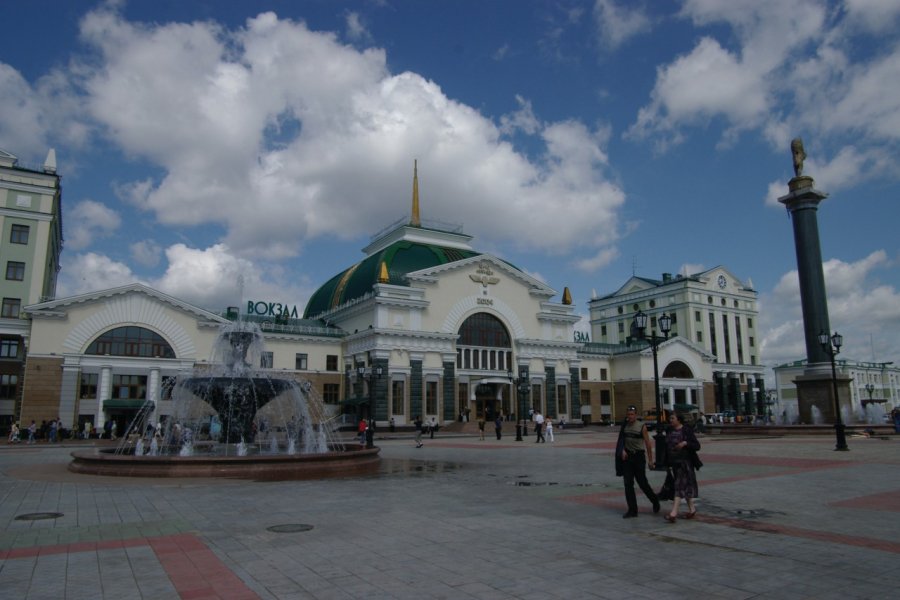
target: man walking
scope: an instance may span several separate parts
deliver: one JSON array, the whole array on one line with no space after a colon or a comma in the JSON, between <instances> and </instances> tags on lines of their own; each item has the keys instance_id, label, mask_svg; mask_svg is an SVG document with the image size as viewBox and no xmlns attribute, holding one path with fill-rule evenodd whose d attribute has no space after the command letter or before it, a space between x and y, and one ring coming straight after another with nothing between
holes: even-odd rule
<instances>
[{"instance_id":1,"label":"man walking","mask_svg":"<svg viewBox=\"0 0 900 600\"><path fill-rule=\"evenodd\" d=\"M538 410L534 416L536 439L534 443L545 442L544 433L544 416Z\"/></svg>"},{"instance_id":2,"label":"man walking","mask_svg":"<svg viewBox=\"0 0 900 600\"><path fill-rule=\"evenodd\" d=\"M647 480L645 467L649 464L653 468L653 448L648 431L643 422L636 421L636 406L627 406L626 419L621 428L617 444L616 455L616 474L624 477L625 494L628 509L623 518L634 518L638 516L638 509L634 486L635 480L643 492L651 502L654 513L658 513L660 509L659 500Z\"/></svg>"}]
</instances>

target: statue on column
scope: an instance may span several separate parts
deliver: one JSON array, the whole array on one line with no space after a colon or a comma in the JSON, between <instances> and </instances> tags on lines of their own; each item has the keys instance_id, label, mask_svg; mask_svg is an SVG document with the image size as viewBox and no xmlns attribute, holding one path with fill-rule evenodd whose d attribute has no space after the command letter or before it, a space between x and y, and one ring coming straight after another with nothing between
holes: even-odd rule
<instances>
[{"instance_id":1,"label":"statue on column","mask_svg":"<svg viewBox=\"0 0 900 600\"><path fill-rule=\"evenodd\" d=\"M792 139L791 145L791 149L793 160L793 166L795 174L798 177L802 176L804 161L807 156L805 152L802 139L799 137Z\"/></svg>"}]
</instances>

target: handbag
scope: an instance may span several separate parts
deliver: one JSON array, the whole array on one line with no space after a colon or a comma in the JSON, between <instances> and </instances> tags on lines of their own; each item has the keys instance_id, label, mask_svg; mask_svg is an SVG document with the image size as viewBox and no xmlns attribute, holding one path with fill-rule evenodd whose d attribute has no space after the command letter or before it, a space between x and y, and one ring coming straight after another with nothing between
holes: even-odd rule
<instances>
[{"instance_id":1,"label":"handbag","mask_svg":"<svg viewBox=\"0 0 900 600\"><path fill-rule=\"evenodd\" d=\"M699 470L703 465L703 463L699 457L698 453L695 450L690 453L690 461L692 466L695 470Z\"/></svg>"},{"instance_id":2,"label":"handbag","mask_svg":"<svg viewBox=\"0 0 900 600\"><path fill-rule=\"evenodd\" d=\"M674 500L674 477L671 469L667 469L667 474L664 482L657 495L659 500Z\"/></svg>"}]
</instances>

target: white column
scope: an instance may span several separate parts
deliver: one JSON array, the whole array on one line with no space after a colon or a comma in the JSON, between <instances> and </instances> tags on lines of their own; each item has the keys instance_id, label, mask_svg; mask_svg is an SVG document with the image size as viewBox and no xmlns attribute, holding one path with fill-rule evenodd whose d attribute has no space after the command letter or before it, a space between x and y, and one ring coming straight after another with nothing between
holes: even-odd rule
<instances>
[{"instance_id":1,"label":"white column","mask_svg":"<svg viewBox=\"0 0 900 600\"><path fill-rule=\"evenodd\" d=\"M160 389L160 367L151 367L148 379L147 392L147 400L152 401L154 406L152 420L154 425L159 422L160 417L159 413Z\"/></svg>"},{"instance_id":2,"label":"white column","mask_svg":"<svg viewBox=\"0 0 900 600\"><path fill-rule=\"evenodd\" d=\"M102 366L98 386L97 398L98 404L97 411L94 418L93 426L102 429L103 401L112 398L112 366Z\"/></svg>"}]
</instances>

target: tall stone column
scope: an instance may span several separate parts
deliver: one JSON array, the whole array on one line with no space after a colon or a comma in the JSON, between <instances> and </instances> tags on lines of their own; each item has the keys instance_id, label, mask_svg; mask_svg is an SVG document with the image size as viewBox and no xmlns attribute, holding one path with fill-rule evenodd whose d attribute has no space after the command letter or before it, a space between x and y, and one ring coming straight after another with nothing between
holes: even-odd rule
<instances>
[{"instance_id":1,"label":"tall stone column","mask_svg":"<svg viewBox=\"0 0 900 600\"><path fill-rule=\"evenodd\" d=\"M784 204L791 214L797 260L808 369L821 372L826 367L830 367L830 358L818 341L818 334L823 331L830 333L830 329L817 219L818 204L828 196L815 188L813 179L808 176L796 176L788 184L790 193L777 200Z\"/></svg>"},{"instance_id":2,"label":"tall stone column","mask_svg":"<svg viewBox=\"0 0 900 600\"><path fill-rule=\"evenodd\" d=\"M835 407L841 397L845 398L845 405L850 403L849 377L837 377L838 399L835 403L831 372L831 357L817 339L820 332L831 334L817 219L818 204L828 196L815 188L813 178L802 173L806 155L800 137L791 142L795 175L788 183L789 193L777 200L785 205L792 218L807 358L807 366L803 375L796 379L800 422L813 423L815 416L813 406L830 421L837 422Z\"/></svg>"}]
</instances>

